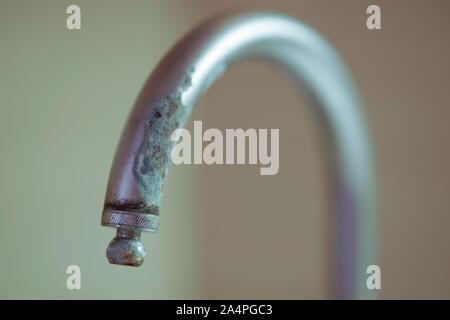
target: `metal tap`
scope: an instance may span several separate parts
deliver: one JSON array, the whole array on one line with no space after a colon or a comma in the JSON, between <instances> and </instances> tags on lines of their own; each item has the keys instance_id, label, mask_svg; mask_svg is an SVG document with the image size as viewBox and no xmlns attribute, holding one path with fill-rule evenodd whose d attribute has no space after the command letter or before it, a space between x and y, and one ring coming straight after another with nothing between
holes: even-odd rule
<instances>
[{"instance_id":1,"label":"metal tap","mask_svg":"<svg viewBox=\"0 0 450 320\"><path fill-rule=\"evenodd\" d=\"M236 62L253 58L261 58L282 66L312 94L314 108L325 125L329 143L332 150L332 185L334 189L331 245L334 295L339 298L367 298L374 295L366 287L366 267L376 263L375 232L375 198L370 147L363 118L360 99L346 67L331 46L317 33L309 27L290 17L270 12L257 12L241 14L226 14L214 17L204 22L175 44L158 65L145 84L129 116L112 164L101 222L103 226L117 227L117 235L107 248L107 257L110 263L134 266L139 266L144 262L145 251L139 235L143 231L157 232L160 211L160 205L170 161L170 153L175 143L169 138L175 129L184 127L196 102L219 76Z\"/></svg>"}]
</instances>

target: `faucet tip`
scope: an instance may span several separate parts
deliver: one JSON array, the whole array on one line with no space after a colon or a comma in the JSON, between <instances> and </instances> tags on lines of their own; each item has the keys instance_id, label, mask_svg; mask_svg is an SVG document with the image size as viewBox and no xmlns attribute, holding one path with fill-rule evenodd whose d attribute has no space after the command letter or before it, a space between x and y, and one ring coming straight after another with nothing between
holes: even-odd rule
<instances>
[{"instance_id":1,"label":"faucet tip","mask_svg":"<svg viewBox=\"0 0 450 320\"><path fill-rule=\"evenodd\" d=\"M116 237L111 241L107 249L106 254L108 260L111 264L115 264L133 266L137 267L142 265L144 261L146 254L144 246L140 238L140 231L132 230L133 229L118 228Z\"/></svg>"}]
</instances>

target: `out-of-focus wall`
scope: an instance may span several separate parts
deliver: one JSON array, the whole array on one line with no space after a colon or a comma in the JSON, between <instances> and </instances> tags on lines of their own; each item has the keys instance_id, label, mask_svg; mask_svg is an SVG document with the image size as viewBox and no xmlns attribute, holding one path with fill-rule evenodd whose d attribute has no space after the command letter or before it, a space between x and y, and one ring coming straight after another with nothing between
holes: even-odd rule
<instances>
[{"instance_id":1,"label":"out-of-focus wall","mask_svg":"<svg viewBox=\"0 0 450 320\"><path fill-rule=\"evenodd\" d=\"M0 8L0 182L1 236L0 298L327 298L327 185L319 127L306 97L278 68L259 62L247 62L231 68L198 103L191 120L203 120L203 128L280 128L280 172L274 176L260 176L256 166L171 166L162 208L159 233L142 235L149 255L143 267L135 269L109 265L103 252L115 231L99 224L109 167L125 119L145 79L171 45L192 27L214 13L233 7L272 9L292 15L316 28L335 46L352 71L364 98L373 140L378 175L380 262L382 270L381 298L450 298L450 232L450 201L445 192L450 189L449 158L450 116L448 86L450 79L448 1L76 1L82 9L82 31L70 31L65 28L65 8L73 1L1 1ZM70 291L65 288L65 268L70 264L79 264L82 270L82 291ZM382 30L370 31L365 27L365 9L372 3L379 4L382 11Z\"/></svg>"}]
</instances>

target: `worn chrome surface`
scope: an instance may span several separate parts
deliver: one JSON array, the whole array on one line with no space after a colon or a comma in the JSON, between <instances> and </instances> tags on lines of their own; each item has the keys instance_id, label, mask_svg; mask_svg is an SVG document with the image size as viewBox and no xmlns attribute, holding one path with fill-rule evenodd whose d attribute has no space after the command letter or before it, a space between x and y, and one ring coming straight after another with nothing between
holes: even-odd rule
<instances>
[{"instance_id":1,"label":"worn chrome surface","mask_svg":"<svg viewBox=\"0 0 450 320\"><path fill-rule=\"evenodd\" d=\"M252 58L264 58L282 66L311 92L316 108L326 126L330 144L334 153L333 162L334 212L331 224L333 233L331 240L334 296L340 298L368 298L373 295L366 287L367 265L376 264L374 186L369 144L361 111L360 100L345 66L335 52L323 38L307 26L287 16L265 12L245 14L227 14L215 17L202 24L178 42L161 61L145 84L129 117L114 158L105 200L104 224L142 230L140 219L116 218L111 224L111 211L119 214L138 213L158 216L173 143L169 137L175 129L184 127L195 103L211 84L235 62ZM123 252L134 248L117 246L120 241L127 241L127 237L119 237L108 250L109 262L128 264ZM128 256L133 260L138 253ZM151 229L158 228L155 221Z\"/></svg>"}]
</instances>

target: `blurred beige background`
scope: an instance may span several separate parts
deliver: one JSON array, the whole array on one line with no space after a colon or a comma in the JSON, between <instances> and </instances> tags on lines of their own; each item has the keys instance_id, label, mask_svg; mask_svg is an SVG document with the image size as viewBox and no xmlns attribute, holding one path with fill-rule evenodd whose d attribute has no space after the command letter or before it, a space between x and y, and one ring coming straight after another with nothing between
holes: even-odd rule
<instances>
[{"instance_id":1,"label":"blurred beige background","mask_svg":"<svg viewBox=\"0 0 450 320\"><path fill-rule=\"evenodd\" d=\"M449 107L450 57L448 1L80 1L26 1L0 0L0 207L2 214L0 229L0 298L297 298L327 298L327 204L325 175L317 122L309 108L307 99L282 72L272 66L257 62L250 62L236 66L218 80L197 106L191 120L203 120L204 128L280 128L280 170L277 176L259 176L257 166L171 166L163 205L159 233L142 235L149 254L143 267L135 269L109 265L105 257L105 250L114 233L113 229L100 226L100 217L110 164L125 119L143 83L164 53L187 31L210 15L223 9L236 7L272 9L292 15L316 28L336 47L352 71L366 103L378 170L380 263L382 274L381 298L450 298L450 199L447 194L450 189ZM67 31L65 8L71 4L80 5L82 12L82 30ZM82 271L82 289L70 291L65 288L66 266L78 264ZM369 31L365 25L368 4L379 4L382 11L382 30Z\"/></svg>"}]
</instances>

